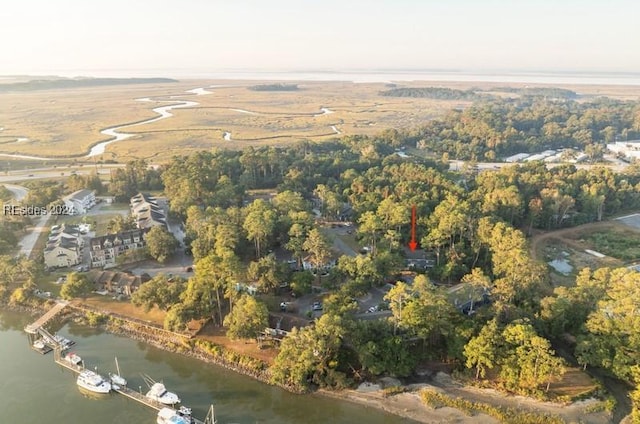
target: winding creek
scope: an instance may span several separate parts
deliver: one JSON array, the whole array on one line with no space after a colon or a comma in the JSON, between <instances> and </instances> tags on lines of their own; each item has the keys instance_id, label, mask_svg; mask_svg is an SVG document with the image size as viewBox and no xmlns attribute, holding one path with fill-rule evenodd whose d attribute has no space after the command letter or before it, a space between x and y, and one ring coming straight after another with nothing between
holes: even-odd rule
<instances>
[{"instance_id":1,"label":"winding creek","mask_svg":"<svg viewBox=\"0 0 640 424\"><path fill-rule=\"evenodd\" d=\"M170 111L173 109L193 107L198 105L200 103L193 101L181 101L177 103L172 100L170 105L153 108L152 111L158 114L159 116L146 120L135 123L127 124L109 128L101 131L102 134L112 137L108 140L97 144L93 146L85 157L91 157L103 154L106 148L109 144L127 139L135 135L130 133L125 133L118 131L124 128L153 123L173 116L173 115ZM154 100L147 98L135 99L139 101L153 102Z\"/></svg>"},{"instance_id":2,"label":"winding creek","mask_svg":"<svg viewBox=\"0 0 640 424\"><path fill-rule=\"evenodd\" d=\"M170 103L169 105L156 107L151 110L159 116L137 122L129 123L107 128L100 131L101 134L109 137L107 140L99 142L92 146L84 158L89 158L104 154L107 146L113 143L131 138L137 134L122 132L121 130L129 128L159 121L173 116L170 110L182 108L193 108L200 104L199 102L186 100L177 100L185 95L174 95L168 97L173 100L155 100L147 97L134 99L141 102ZM43 161L61 159L53 157L46 157L18 154L0 153L0 157L5 157L18 159L37 160ZM200 96L214 93L202 87L184 91L192 95ZM320 107L320 113L311 115L314 117L322 116L334 113L335 112L325 107ZM245 114L256 115L262 115L261 113L242 109L228 108L230 110ZM231 141L231 132L225 131L222 138L226 141ZM336 134L343 134L334 124L329 127ZM15 142L21 142L28 141L28 138L20 137ZM212 85L208 88L224 87L222 85Z\"/></svg>"},{"instance_id":3,"label":"winding creek","mask_svg":"<svg viewBox=\"0 0 640 424\"><path fill-rule=\"evenodd\" d=\"M158 349L144 343L72 323L55 329L60 334L77 342L72 350L82 357L90 368L97 366L99 373L114 372L114 357L117 356L121 372L129 381L129 387L146 389L140 373L145 373L157 380L163 380L168 389L179 394L186 404L193 408L195 417L204 418L209 405L213 403L218 424L291 424L298 423L313 424L328 423L407 424L415 422L359 405L315 395L295 395L216 366L204 363L192 358ZM0 422L22 424L64 423L119 424L151 424L156 422L155 411L118 395L103 395L98 399L85 397L76 386L75 375L56 366L51 353L43 356L31 350L22 328L33 319L26 314L0 310L0 410L2 414Z\"/></svg>"}]
</instances>

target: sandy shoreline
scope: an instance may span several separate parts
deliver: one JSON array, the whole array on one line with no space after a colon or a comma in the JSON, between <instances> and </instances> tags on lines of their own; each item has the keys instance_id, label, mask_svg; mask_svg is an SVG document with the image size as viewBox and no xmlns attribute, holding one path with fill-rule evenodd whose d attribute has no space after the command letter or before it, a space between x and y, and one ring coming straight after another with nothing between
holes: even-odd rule
<instances>
[{"instance_id":1,"label":"sandy shoreline","mask_svg":"<svg viewBox=\"0 0 640 424\"><path fill-rule=\"evenodd\" d=\"M411 386L414 390L385 398L381 390L370 392L363 392L355 390L345 390L336 392L324 390L317 391L319 395L347 401L386 412L394 415L413 420L420 423L457 423L462 424L499 423L499 421L485 414L470 416L455 408L445 407L434 409L424 404L420 398L418 391L419 387L436 388L425 384L424 385Z\"/></svg>"}]
</instances>

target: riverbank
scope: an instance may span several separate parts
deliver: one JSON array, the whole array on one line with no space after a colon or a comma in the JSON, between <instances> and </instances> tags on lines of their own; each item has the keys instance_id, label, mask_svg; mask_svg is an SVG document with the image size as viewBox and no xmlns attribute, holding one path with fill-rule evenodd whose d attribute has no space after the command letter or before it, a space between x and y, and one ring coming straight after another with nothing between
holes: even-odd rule
<instances>
[{"instance_id":1,"label":"riverbank","mask_svg":"<svg viewBox=\"0 0 640 424\"><path fill-rule=\"evenodd\" d=\"M320 390L311 395L343 400L423 423L439 422L444 423L452 422L465 424L511 422L527 422L546 423L579 422L601 424L612 422L610 416L604 412L597 412L596 407L599 401L591 399L566 405L538 401L520 396L511 396L492 390L460 385L443 373L437 373L428 382L404 386L397 380L386 378L380 379L380 384L362 383L358 389L337 391ZM107 332L143 342L168 352L177 353L245 375L272 386L267 363L258 359L239 354L219 345L183 334L171 332L145 323L116 316L111 316L72 304L60 318L101 328ZM7 309L29 314L36 317L49 307L50 302L37 305L2 305ZM540 417L540 420L510 421L503 418L521 412L528 417ZM422 389L436 395L436 400L424 398ZM292 387L281 387L296 394Z\"/></svg>"}]
</instances>

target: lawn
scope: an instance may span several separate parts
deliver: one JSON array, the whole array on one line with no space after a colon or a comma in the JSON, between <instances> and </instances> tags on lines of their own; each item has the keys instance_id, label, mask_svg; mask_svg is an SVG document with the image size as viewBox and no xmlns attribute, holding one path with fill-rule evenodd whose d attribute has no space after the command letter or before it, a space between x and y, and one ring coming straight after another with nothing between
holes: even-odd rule
<instances>
[{"instance_id":1,"label":"lawn","mask_svg":"<svg viewBox=\"0 0 640 424\"><path fill-rule=\"evenodd\" d=\"M587 236L587 240L592 244L594 250L608 256L614 257L624 261L632 261L640 259L640 233L631 231L625 228L615 228L608 231L598 231L591 233Z\"/></svg>"},{"instance_id":2,"label":"lawn","mask_svg":"<svg viewBox=\"0 0 640 424\"><path fill-rule=\"evenodd\" d=\"M567 261L573 268L567 276L554 271L549 274L554 284L568 286L574 284L575 276L582 269L586 267L593 269L601 267L619 267L632 260L640 258L640 231L616 221L589 223L578 227L569 228L538 234L531 241L531 252L533 257L547 263L554 260ZM586 250L591 250L607 255L602 258L589 253Z\"/></svg>"},{"instance_id":3,"label":"lawn","mask_svg":"<svg viewBox=\"0 0 640 424\"><path fill-rule=\"evenodd\" d=\"M95 235L98 236L106 235L108 233L107 228L110 220L122 215L121 213L114 212L114 213L95 215L90 217L96 224L94 228L91 229L95 231Z\"/></svg>"},{"instance_id":4,"label":"lawn","mask_svg":"<svg viewBox=\"0 0 640 424\"><path fill-rule=\"evenodd\" d=\"M212 322L208 322L202 330L198 333L197 338L199 339L206 340L234 351L240 354L256 358L272 364L278 352L275 348L270 348L260 349L256 341L254 340L231 340L226 336L224 328L216 327Z\"/></svg>"},{"instance_id":5,"label":"lawn","mask_svg":"<svg viewBox=\"0 0 640 424\"><path fill-rule=\"evenodd\" d=\"M164 322L164 317L166 313L156 308L152 308L149 312L140 307L137 307L127 300L118 301L109 296L96 295L89 296L86 300L75 300L74 302L87 305L107 313L113 313L153 323L162 326Z\"/></svg>"},{"instance_id":6,"label":"lawn","mask_svg":"<svg viewBox=\"0 0 640 424\"><path fill-rule=\"evenodd\" d=\"M551 393L559 397L567 397L572 399L592 392L598 387L591 377L583 371L577 368L566 368L566 371L561 380L551 383L549 390Z\"/></svg>"}]
</instances>

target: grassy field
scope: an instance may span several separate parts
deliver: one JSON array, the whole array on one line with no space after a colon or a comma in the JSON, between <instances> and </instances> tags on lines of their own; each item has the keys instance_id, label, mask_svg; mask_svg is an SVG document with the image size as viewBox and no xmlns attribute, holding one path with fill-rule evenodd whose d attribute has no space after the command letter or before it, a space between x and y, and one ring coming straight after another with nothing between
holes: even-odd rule
<instances>
[{"instance_id":1,"label":"grassy field","mask_svg":"<svg viewBox=\"0 0 640 424\"><path fill-rule=\"evenodd\" d=\"M556 260L564 261L572 267L571 272L566 275L556 272L551 272L552 281L556 284L563 285L572 285L576 274L583 268L588 267L593 269L599 267L619 267L630 261L640 258L640 230L626 225L618 221L608 221L584 225L541 234L532 239L532 256L545 262ZM603 257L599 257L585 251L590 250L606 255Z\"/></svg>"},{"instance_id":2,"label":"grassy field","mask_svg":"<svg viewBox=\"0 0 640 424\"><path fill-rule=\"evenodd\" d=\"M135 134L132 138L107 146L107 153L96 159L112 159L123 161L141 157L162 161L174 155L216 146L224 148L241 148L251 145L284 145L301 139L324 140L342 135L375 134L387 128L413 128L453 108L465 107L469 102L457 100L437 100L425 98L398 98L381 96L379 92L388 88L382 83L320 82L297 82L300 90L287 92L253 91L248 89L256 81L212 81L187 80L175 83L134 85L0 94L0 152L42 156L78 155L87 152L90 146L109 137L99 133L104 128L137 122L157 116L152 108L167 105L174 101L189 100L199 102L195 107L173 110L173 117L148 124L131 126L120 131ZM640 87L598 86L561 87L577 90L584 96L606 95L619 98L637 98L640 94ZM468 82L405 82L398 85L408 87L426 87L433 86L466 89L475 87L486 90L508 84ZM186 91L198 87L206 87L212 94L195 95ZM231 134L231 140L224 140L225 131ZM136 101L140 98L151 98L151 102ZM327 108L333 113L323 113L323 108Z\"/></svg>"}]
</instances>

